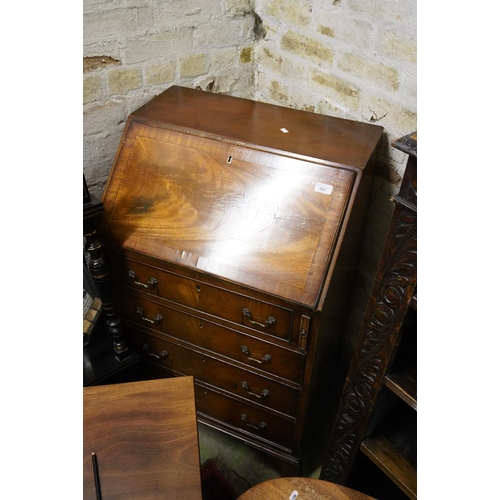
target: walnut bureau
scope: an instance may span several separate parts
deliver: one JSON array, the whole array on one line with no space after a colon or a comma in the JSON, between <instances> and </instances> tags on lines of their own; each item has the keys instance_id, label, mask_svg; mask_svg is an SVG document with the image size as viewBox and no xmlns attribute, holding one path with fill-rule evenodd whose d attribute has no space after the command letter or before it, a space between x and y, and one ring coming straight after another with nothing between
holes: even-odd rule
<instances>
[{"instance_id":1,"label":"walnut bureau","mask_svg":"<svg viewBox=\"0 0 500 500\"><path fill-rule=\"evenodd\" d=\"M350 291L356 270L357 258L382 131L381 127L173 85L129 116L104 194L100 234L113 268L117 309L121 315L128 344L167 376L194 376L198 420L238 438L278 459L292 470L300 470L305 446L335 370Z\"/></svg>"}]
</instances>

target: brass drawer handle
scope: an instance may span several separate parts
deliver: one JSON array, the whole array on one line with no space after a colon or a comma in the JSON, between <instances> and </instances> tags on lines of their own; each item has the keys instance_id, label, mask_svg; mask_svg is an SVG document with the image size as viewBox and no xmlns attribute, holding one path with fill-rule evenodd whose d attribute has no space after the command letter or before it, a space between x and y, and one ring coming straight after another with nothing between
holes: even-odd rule
<instances>
[{"instance_id":1,"label":"brass drawer handle","mask_svg":"<svg viewBox=\"0 0 500 500\"><path fill-rule=\"evenodd\" d=\"M260 399L263 398L267 397L271 394L270 393L267 389L262 390L260 394L255 393L251 391L247 382L242 380L241 385L246 391L249 395L254 396Z\"/></svg>"},{"instance_id":2,"label":"brass drawer handle","mask_svg":"<svg viewBox=\"0 0 500 500\"><path fill-rule=\"evenodd\" d=\"M146 322L150 323L155 324L159 323L163 321L163 317L159 314L158 314L152 319L145 317L142 308L138 307L136 309L136 313L141 316L141 319Z\"/></svg>"},{"instance_id":3,"label":"brass drawer handle","mask_svg":"<svg viewBox=\"0 0 500 500\"><path fill-rule=\"evenodd\" d=\"M151 278L147 283L145 283L138 281L135 273L133 270L129 270L128 275L131 279L133 279L135 284L141 286L145 288L151 288L157 286L158 282L155 278Z\"/></svg>"},{"instance_id":4,"label":"brass drawer handle","mask_svg":"<svg viewBox=\"0 0 500 500\"><path fill-rule=\"evenodd\" d=\"M242 346L241 349L243 353L247 356L248 360L261 364L266 362L271 361L272 357L268 354L265 354L260 360L256 358L251 357L249 349L245 346Z\"/></svg>"},{"instance_id":5,"label":"brass drawer handle","mask_svg":"<svg viewBox=\"0 0 500 500\"><path fill-rule=\"evenodd\" d=\"M249 309L245 308L241 311L243 312L243 316L249 318L249 322L253 325L259 326L265 328L276 323L276 319L272 316L268 317L265 323L261 323L252 319L252 315Z\"/></svg>"},{"instance_id":6,"label":"brass drawer handle","mask_svg":"<svg viewBox=\"0 0 500 500\"><path fill-rule=\"evenodd\" d=\"M259 430L264 429L268 426L267 425L265 422L260 422L260 424L256 425L252 424L248 422L248 418L245 414L241 414L240 416L242 421L244 421L247 427L251 427L251 428Z\"/></svg>"},{"instance_id":7,"label":"brass drawer handle","mask_svg":"<svg viewBox=\"0 0 500 500\"><path fill-rule=\"evenodd\" d=\"M149 347L147 344L143 344L143 350L145 350L148 355L157 359L161 359L166 357L168 356L168 352L164 350L162 350L159 354L155 354L155 353L149 351Z\"/></svg>"}]
</instances>

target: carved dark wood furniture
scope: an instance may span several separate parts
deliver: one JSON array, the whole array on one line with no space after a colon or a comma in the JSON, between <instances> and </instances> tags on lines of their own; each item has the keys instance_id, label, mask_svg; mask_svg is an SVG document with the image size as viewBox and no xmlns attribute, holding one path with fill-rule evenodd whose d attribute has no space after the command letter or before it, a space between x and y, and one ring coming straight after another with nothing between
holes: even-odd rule
<instances>
[{"instance_id":1,"label":"carved dark wood furniture","mask_svg":"<svg viewBox=\"0 0 500 500\"><path fill-rule=\"evenodd\" d=\"M350 471L357 454L361 452L380 468L408 497L416 499L417 470L416 465L416 414L417 406L416 359L417 259L417 132L396 140L393 146L408 154L408 161L399 194L393 197L395 205L392 221L343 392L326 458L319 478L342 484L348 483Z\"/></svg>"},{"instance_id":2,"label":"carved dark wood furniture","mask_svg":"<svg viewBox=\"0 0 500 500\"><path fill-rule=\"evenodd\" d=\"M104 314L92 334L90 342L83 347L83 386L91 385L117 380L118 372L122 372L138 360L138 356L132 349L128 348L122 332L121 320L116 313L113 298L108 267L102 251L101 243L97 237L97 221L100 215L104 212L103 203L88 191L84 176L83 183L83 234L86 239L85 247L90 255L88 267L103 303Z\"/></svg>"},{"instance_id":3,"label":"carved dark wood furniture","mask_svg":"<svg viewBox=\"0 0 500 500\"><path fill-rule=\"evenodd\" d=\"M194 376L199 421L239 438L265 452L296 473L300 465L308 435L335 366L350 286L355 273L358 245L364 229L364 221L382 127L179 87L172 87L136 111L128 119L104 195L105 212L100 230L115 267L118 310L126 322L127 340L158 374Z\"/></svg>"}]
</instances>

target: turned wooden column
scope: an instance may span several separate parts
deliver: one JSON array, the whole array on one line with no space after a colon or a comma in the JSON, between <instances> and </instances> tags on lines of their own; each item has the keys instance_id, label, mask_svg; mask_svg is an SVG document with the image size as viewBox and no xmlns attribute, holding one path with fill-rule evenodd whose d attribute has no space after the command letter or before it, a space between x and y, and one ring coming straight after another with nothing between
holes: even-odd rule
<instances>
[{"instance_id":1,"label":"turned wooden column","mask_svg":"<svg viewBox=\"0 0 500 500\"><path fill-rule=\"evenodd\" d=\"M96 225L97 217L104 211L102 202L88 192L84 178L83 229L83 234L86 239L85 249L90 253L90 260L88 264L90 272L98 290L101 298L108 328L108 333L113 337L113 345L115 354L118 359L122 360L128 357L131 353L127 346L123 336L121 322L116 312L113 300L109 272L102 250L102 246L96 235Z\"/></svg>"}]
</instances>

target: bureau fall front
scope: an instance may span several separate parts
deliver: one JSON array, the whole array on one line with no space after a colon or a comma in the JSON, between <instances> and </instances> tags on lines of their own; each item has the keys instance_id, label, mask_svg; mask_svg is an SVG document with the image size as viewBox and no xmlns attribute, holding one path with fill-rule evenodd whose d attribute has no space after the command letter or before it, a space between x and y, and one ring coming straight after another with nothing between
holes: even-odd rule
<instances>
[{"instance_id":1,"label":"bureau fall front","mask_svg":"<svg viewBox=\"0 0 500 500\"><path fill-rule=\"evenodd\" d=\"M104 207L100 235L109 254L116 286L115 300L129 345L150 365L166 376L194 376L198 420L247 442L294 467L300 467L310 431L322 407L335 366L357 262L382 127L242 99L173 86L129 116L103 197Z\"/></svg>"}]
</instances>

